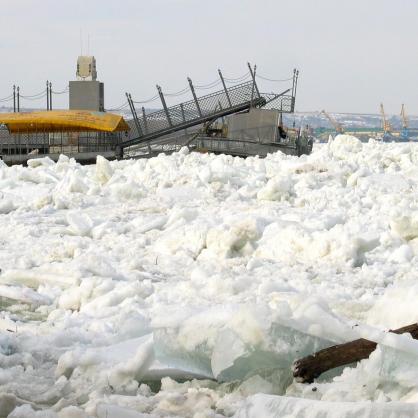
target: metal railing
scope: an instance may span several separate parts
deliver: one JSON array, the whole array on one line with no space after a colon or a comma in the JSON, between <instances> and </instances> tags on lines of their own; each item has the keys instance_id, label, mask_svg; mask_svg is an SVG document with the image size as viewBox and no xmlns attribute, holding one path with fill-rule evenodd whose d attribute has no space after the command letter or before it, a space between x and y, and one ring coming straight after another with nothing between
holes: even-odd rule
<instances>
[{"instance_id":1,"label":"metal railing","mask_svg":"<svg viewBox=\"0 0 418 418\"><path fill-rule=\"evenodd\" d=\"M5 155L26 155L32 152L40 154L74 153L87 152L94 152L113 151L121 141L121 133L90 132L78 132L74 133L60 132L55 133L43 132L29 133L25 132L10 134L6 127L0 128L0 154Z\"/></svg>"},{"instance_id":2,"label":"metal railing","mask_svg":"<svg viewBox=\"0 0 418 418\"><path fill-rule=\"evenodd\" d=\"M130 139L121 143L117 150L117 156L120 158L127 154L124 150L128 147L142 143L147 142L149 148L151 141L171 133L177 132L192 127L235 113L248 109L252 106L257 107L263 106L266 102L264 98L259 96L258 90L254 88L255 83L251 81L237 85L231 88L220 91L186 102L167 108L162 93L160 93L164 109L138 118L131 102L136 130L140 134L138 137Z\"/></svg>"},{"instance_id":3,"label":"metal railing","mask_svg":"<svg viewBox=\"0 0 418 418\"><path fill-rule=\"evenodd\" d=\"M155 132L164 131L176 126L182 125L182 124L199 120L203 117L209 117L217 112L233 107L260 97L253 89L253 81L240 84L228 89L228 94L223 90L215 92L199 98L196 100L192 100L154 112L138 118L140 132L135 128L138 137L145 136Z\"/></svg>"},{"instance_id":4,"label":"metal railing","mask_svg":"<svg viewBox=\"0 0 418 418\"><path fill-rule=\"evenodd\" d=\"M273 93L260 93L261 96L265 98L267 103L262 108L268 109L272 109L277 110L283 113L293 113L295 109L295 98L291 95L276 95Z\"/></svg>"},{"instance_id":5,"label":"metal railing","mask_svg":"<svg viewBox=\"0 0 418 418\"><path fill-rule=\"evenodd\" d=\"M232 139L224 139L209 137L198 137L194 143L196 150L218 153L222 153L240 156L252 156L256 155L264 157L269 153L276 152L280 150L288 154L292 154L297 155L297 147L293 144L271 143L263 143L252 140Z\"/></svg>"}]
</instances>

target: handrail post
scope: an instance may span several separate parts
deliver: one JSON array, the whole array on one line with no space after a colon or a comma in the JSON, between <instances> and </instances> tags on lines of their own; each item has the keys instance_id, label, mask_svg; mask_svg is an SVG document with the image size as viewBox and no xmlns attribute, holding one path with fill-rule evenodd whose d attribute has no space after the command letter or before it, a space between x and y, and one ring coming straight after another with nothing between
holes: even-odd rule
<instances>
[{"instance_id":1,"label":"handrail post","mask_svg":"<svg viewBox=\"0 0 418 418\"><path fill-rule=\"evenodd\" d=\"M137 113L132 99L131 94L126 93L126 98L127 96L129 107L130 105L131 112L133 116L135 125L139 136L143 136L144 135L140 124L139 121ZM147 145L148 151L151 157L152 151L151 146L149 141L147 141ZM144 119L146 122L145 115L145 110L146 109L142 108L144 113Z\"/></svg>"},{"instance_id":2,"label":"handrail post","mask_svg":"<svg viewBox=\"0 0 418 418\"><path fill-rule=\"evenodd\" d=\"M184 107L183 103L180 103L180 107L182 116L183 123L187 122L186 121L185 113L184 108ZM184 129L186 136L188 132L187 133L187 128L185 128L185 131Z\"/></svg>"},{"instance_id":3,"label":"handrail post","mask_svg":"<svg viewBox=\"0 0 418 418\"><path fill-rule=\"evenodd\" d=\"M143 136L142 130L139 122L138 118L132 99L131 94L125 92L128 102L134 121L137 131L139 136Z\"/></svg>"},{"instance_id":4,"label":"handrail post","mask_svg":"<svg viewBox=\"0 0 418 418\"><path fill-rule=\"evenodd\" d=\"M220 69L218 69L218 71L220 78L222 82L223 87L228 101L229 106L232 107L232 102L231 102L228 90L225 84L225 82L222 73Z\"/></svg>"},{"instance_id":5,"label":"handrail post","mask_svg":"<svg viewBox=\"0 0 418 418\"><path fill-rule=\"evenodd\" d=\"M145 134L148 134L148 126L146 114L145 109L146 108L142 107L142 113L144 122L144 126Z\"/></svg>"},{"instance_id":6,"label":"handrail post","mask_svg":"<svg viewBox=\"0 0 418 418\"><path fill-rule=\"evenodd\" d=\"M297 86L298 82L299 70L295 70L294 87L294 93L292 99L292 111L294 111L296 98Z\"/></svg>"},{"instance_id":7,"label":"handrail post","mask_svg":"<svg viewBox=\"0 0 418 418\"><path fill-rule=\"evenodd\" d=\"M197 109L200 117L202 117L202 114L198 100L195 93L194 87L190 78L187 78L187 79L189 83L190 89L192 93Z\"/></svg>"},{"instance_id":8,"label":"handrail post","mask_svg":"<svg viewBox=\"0 0 418 418\"><path fill-rule=\"evenodd\" d=\"M293 74L292 89L292 97L294 97L295 87L295 82L296 72L296 68L293 69Z\"/></svg>"},{"instance_id":9,"label":"handrail post","mask_svg":"<svg viewBox=\"0 0 418 418\"><path fill-rule=\"evenodd\" d=\"M247 63L249 69L253 82L253 91L255 88L255 90L259 99L260 95L260 93L258 87L256 83L255 76L256 78L256 65L254 65L254 71L251 67L250 63ZM251 95L253 96L253 94ZM253 97L251 98L253 99Z\"/></svg>"},{"instance_id":10,"label":"handrail post","mask_svg":"<svg viewBox=\"0 0 418 418\"><path fill-rule=\"evenodd\" d=\"M173 126L166 102L161 88L158 84L157 87L157 89L165 112L168 123L170 127Z\"/></svg>"}]
</instances>

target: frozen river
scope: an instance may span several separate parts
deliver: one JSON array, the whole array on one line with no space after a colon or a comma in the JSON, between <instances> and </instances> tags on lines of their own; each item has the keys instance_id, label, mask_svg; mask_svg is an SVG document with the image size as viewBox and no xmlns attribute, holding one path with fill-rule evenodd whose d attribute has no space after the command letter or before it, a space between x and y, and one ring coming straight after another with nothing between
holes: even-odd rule
<instances>
[{"instance_id":1,"label":"frozen river","mask_svg":"<svg viewBox=\"0 0 418 418\"><path fill-rule=\"evenodd\" d=\"M191 417L195 418L322 417L412 417L418 415L418 341L397 334L387 338L378 331L418 322L418 144L362 143L355 138L341 135L329 144L314 146L313 154L299 158L277 153L261 159L181 152L148 160L110 162L99 157L96 165L82 166L62 155L57 164L47 159L30 160L29 167L0 165L0 416L77 418L96 417ZM313 384L293 383L291 367L293 361L326 346L372 335L379 344L375 352L360 364L325 376Z\"/></svg>"}]
</instances>

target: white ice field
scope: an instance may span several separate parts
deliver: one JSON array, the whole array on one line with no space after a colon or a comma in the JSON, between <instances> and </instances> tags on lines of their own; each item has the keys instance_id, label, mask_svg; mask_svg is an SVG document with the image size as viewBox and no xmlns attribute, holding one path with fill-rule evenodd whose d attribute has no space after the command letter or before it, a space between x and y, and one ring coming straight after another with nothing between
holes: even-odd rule
<instances>
[{"instance_id":1,"label":"white ice field","mask_svg":"<svg viewBox=\"0 0 418 418\"><path fill-rule=\"evenodd\" d=\"M109 162L99 157L96 165L82 166L62 155L57 164L48 159L31 160L28 167L0 165L0 416L78 418L191 417L195 418L346 417L418 417L418 340L381 331L418 322L418 144L360 143L356 138L341 135L329 144L315 146L312 155L299 158L278 153L264 158L245 159L186 152L145 160ZM293 382L291 367L293 361L322 348L361 337L380 343L370 358L354 366L330 372L311 385Z\"/></svg>"}]
</instances>

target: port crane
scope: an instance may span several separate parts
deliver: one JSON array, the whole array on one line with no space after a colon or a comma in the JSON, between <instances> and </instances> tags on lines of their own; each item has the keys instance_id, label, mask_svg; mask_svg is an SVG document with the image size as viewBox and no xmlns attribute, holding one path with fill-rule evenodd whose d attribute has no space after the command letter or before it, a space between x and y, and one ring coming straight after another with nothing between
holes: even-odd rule
<instances>
[{"instance_id":1,"label":"port crane","mask_svg":"<svg viewBox=\"0 0 418 418\"><path fill-rule=\"evenodd\" d=\"M342 124L340 123L333 117L324 110L323 109L320 113L320 114L324 114L336 131L338 135L344 133L344 129Z\"/></svg>"},{"instance_id":2,"label":"port crane","mask_svg":"<svg viewBox=\"0 0 418 418\"><path fill-rule=\"evenodd\" d=\"M408 119L406 115L406 113L404 104L403 103L401 107L401 111L400 115L402 120L402 128L400 133L400 137L405 140L409 139Z\"/></svg>"},{"instance_id":3,"label":"port crane","mask_svg":"<svg viewBox=\"0 0 418 418\"><path fill-rule=\"evenodd\" d=\"M382 118L383 138L384 139L389 139L393 136L391 134L392 132L392 127L388 120L387 121L386 115L384 109L383 103L381 103L380 106L380 111Z\"/></svg>"}]
</instances>

